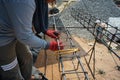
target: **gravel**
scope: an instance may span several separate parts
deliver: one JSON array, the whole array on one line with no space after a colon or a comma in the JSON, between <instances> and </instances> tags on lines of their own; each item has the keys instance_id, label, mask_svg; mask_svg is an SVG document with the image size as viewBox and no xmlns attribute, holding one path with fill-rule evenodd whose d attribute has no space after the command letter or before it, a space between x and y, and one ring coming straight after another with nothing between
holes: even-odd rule
<instances>
[{"instance_id":1,"label":"gravel","mask_svg":"<svg viewBox=\"0 0 120 80\"><path fill-rule=\"evenodd\" d=\"M82 0L78 2L73 5L75 8L80 8L85 10L86 11L87 11L94 16L103 20L107 21L109 17L120 17L120 8L118 8L114 2L112 1L114 0Z\"/></svg>"},{"instance_id":2,"label":"gravel","mask_svg":"<svg viewBox=\"0 0 120 80\"><path fill-rule=\"evenodd\" d=\"M72 27L82 27L82 25L78 22L71 16L72 10L72 8L77 9L83 10L83 11L88 13L95 17L107 22L110 16L111 17L120 17L120 8L119 8L114 4L113 0L77 0L79 1L70 4L70 6L65 9L60 15L56 16L56 19L57 27L61 26ZM94 39L94 38L91 33L90 33L85 29L84 28L78 29L72 28L70 29L69 29L72 34L75 34L79 36L80 37L85 38L89 40ZM53 23L53 21L51 17L50 19L50 25L54 24Z\"/></svg>"}]
</instances>

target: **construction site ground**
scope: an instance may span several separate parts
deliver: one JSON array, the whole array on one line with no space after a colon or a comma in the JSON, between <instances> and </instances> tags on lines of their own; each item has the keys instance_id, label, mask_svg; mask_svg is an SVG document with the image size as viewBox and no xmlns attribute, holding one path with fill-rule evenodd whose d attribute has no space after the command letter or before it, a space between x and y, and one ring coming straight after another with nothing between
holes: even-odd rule
<instances>
[{"instance_id":1,"label":"construction site ground","mask_svg":"<svg viewBox=\"0 0 120 80\"><path fill-rule=\"evenodd\" d=\"M110 52L103 44L97 43L95 47L95 68L96 68L95 72L95 76L97 80L120 80L120 71L116 69L116 66L119 65L120 67L120 60L112 53L111 53ZM56 58L56 56L55 56L53 51L47 50L47 60L46 77L50 80L61 80L61 72L59 72L58 66L58 62ZM80 49L80 54L85 54L83 53L87 54L85 55L88 60L90 56L90 53L87 53L92 47L94 43L94 39L93 41L89 41L85 39L77 37L77 36L74 35L72 36L74 39L79 45L83 50L81 51ZM44 59L45 57L44 50L41 50L40 54L39 55L35 65L40 71L44 73L45 67L45 63ZM67 79L68 80L84 80L84 76L83 73L78 74L80 75L79 78L75 75L77 74L68 74L66 75ZM73 68L71 61L72 60L65 60L63 61L65 69L66 70L73 69ZM80 58L85 69L88 73L90 80L94 80L93 79L87 66L83 57ZM77 66L77 62L75 58L74 61ZM79 67L80 70L78 71L81 71L81 68ZM111 54L112 54L114 56L112 57ZM89 64L92 65L92 62ZM120 52L118 49L119 53L120 53ZM113 60L115 59L115 61ZM117 61L117 64L116 63ZM92 69L92 66L91 67ZM114 57L114 59L113 58Z\"/></svg>"},{"instance_id":2,"label":"construction site ground","mask_svg":"<svg viewBox=\"0 0 120 80\"><path fill-rule=\"evenodd\" d=\"M120 66L120 61L114 54L109 51L107 47L100 43L96 43L95 50L95 74L96 80L120 80L120 72L116 67L117 65ZM94 41L95 40L88 40L84 38L81 38L75 35L72 35L73 38L79 46L80 48L80 52L79 50L80 55L81 55L83 56L79 59L81 60L83 65L85 69L88 73L88 78L89 76L90 80L93 80L93 78L88 68L84 59L83 54L84 54L87 59L87 61L90 57L90 53L87 52L93 47ZM46 76L48 79L49 80L61 80L61 72L59 72L58 61L53 51L47 50L47 63L46 72ZM36 62L35 65L41 72L45 73L45 55L44 50L41 50ZM81 73L80 72L79 77L78 79L77 74L68 74L66 75L67 79L68 80L86 80L84 79L84 75L85 74ZM72 64L71 60L68 59L63 61L65 70L67 70L74 69L72 65ZM62 6L58 7L62 12L63 7L67 6L65 1L63 4L62 2ZM92 63L93 58L92 56L91 64L90 62L91 67L92 69L93 61ZM77 65L78 64L76 59L74 59L75 65ZM120 54L120 50L116 50L119 54ZM79 67L79 71L82 71L81 67ZM71 1L75 1L73 0L69 0L68 5L70 2ZM62 34L61 36L63 37Z\"/></svg>"}]
</instances>

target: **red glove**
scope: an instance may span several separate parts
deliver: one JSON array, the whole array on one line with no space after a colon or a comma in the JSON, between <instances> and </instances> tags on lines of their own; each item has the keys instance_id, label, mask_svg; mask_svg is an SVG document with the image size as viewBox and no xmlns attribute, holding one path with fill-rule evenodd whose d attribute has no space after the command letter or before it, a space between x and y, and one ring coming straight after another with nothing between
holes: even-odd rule
<instances>
[{"instance_id":1,"label":"red glove","mask_svg":"<svg viewBox=\"0 0 120 80\"><path fill-rule=\"evenodd\" d=\"M60 33L54 30L48 30L44 33L47 35L52 38L59 38Z\"/></svg>"},{"instance_id":2,"label":"red glove","mask_svg":"<svg viewBox=\"0 0 120 80\"><path fill-rule=\"evenodd\" d=\"M57 2L56 1L56 0L45 0L49 3Z\"/></svg>"},{"instance_id":3,"label":"red glove","mask_svg":"<svg viewBox=\"0 0 120 80\"><path fill-rule=\"evenodd\" d=\"M51 41L49 47L50 50L54 51L58 50L58 45L57 41ZM64 46L60 40L59 47L60 45L60 50L64 48Z\"/></svg>"}]
</instances>

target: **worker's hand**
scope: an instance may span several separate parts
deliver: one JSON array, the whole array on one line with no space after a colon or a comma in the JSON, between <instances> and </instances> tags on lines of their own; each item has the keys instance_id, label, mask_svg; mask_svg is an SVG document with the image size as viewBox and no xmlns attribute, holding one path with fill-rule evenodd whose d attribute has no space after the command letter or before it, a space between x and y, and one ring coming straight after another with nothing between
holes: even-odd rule
<instances>
[{"instance_id":1,"label":"worker's hand","mask_svg":"<svg viewBox=\"0 0 120 80\"><path fill-rule=\"evenodd\" d=\"M51 41L49 47L50 50L54 51L59 50L58 47L58 45L57 41ZM64 46L62 42L60 40L59 44L60 50L64 48Z\"/></svg>"},{"instance_id":2,"label":"worker's hand","mask_svg":"<svg viewBox=\"0 0 120 80\"><path fill-rule=\"evenodd\" d=\"M60 33L58 31L52 30L48 30L44 33L47 35L52 38L59 38Z\"/></svg>"},{"instance_id":3,"label":"worker's hand","mask_svg":"<svg viewBox=\"0 0 120 80\"><path fill-rule=\"evenodd\" d=\"M57 1L55 0L45 0L49 3L55 3Z\"/></svg>"}]
</instances>

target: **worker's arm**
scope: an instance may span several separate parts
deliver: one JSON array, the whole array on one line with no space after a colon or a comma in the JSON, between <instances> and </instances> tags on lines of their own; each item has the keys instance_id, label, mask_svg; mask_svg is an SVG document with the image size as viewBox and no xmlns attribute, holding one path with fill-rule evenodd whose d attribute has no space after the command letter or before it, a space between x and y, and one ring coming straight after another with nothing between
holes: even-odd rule
<instances>
[{"instance_id":1,"label":"worker's arm","mask_svg":"<svg viewBox=\"0 0 120 80\"><path fill-rule=\"evenodd\" d=\"M48 3L47 3L43 0L35 0L36 6L36 10L33 17L33 22L34 28L37 34L38 33L43 32L44 33L48 28Z\"/></svg>"}]
</instances>

